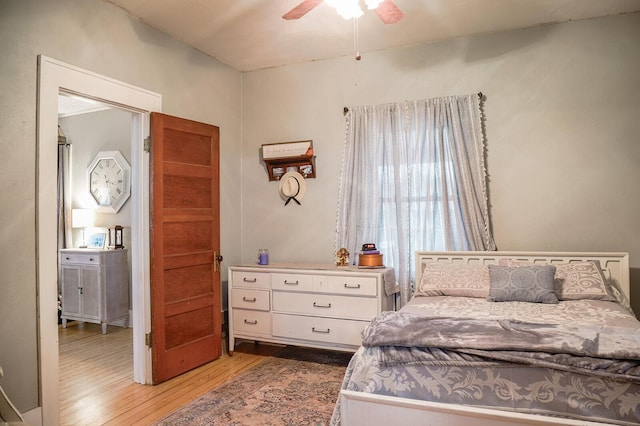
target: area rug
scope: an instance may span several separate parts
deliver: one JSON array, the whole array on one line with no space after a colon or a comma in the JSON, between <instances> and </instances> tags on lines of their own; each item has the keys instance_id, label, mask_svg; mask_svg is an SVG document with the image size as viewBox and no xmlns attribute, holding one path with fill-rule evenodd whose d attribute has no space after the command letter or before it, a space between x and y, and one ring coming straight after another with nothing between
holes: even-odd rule
<instances>
[{"instance_id":1,"label":"area rug","mask_svg":"<svg viewBox=\"0 0 640 426\"><path fill-rule=\"evenodd\" d=\"M328 425L339 393L345 371L352 354L299 347L286 347L279 352L242 374L236 377L160 420L156 425L257 425Z\"/></svg>"}]
</instances>

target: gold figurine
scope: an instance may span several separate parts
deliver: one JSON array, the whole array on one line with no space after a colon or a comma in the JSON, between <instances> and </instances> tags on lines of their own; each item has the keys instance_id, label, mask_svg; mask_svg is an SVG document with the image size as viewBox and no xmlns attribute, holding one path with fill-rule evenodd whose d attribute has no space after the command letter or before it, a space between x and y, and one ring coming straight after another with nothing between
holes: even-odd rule
<instances>
[{"instance_id":1,"label":"gold figurine","mask_svg":"<svg viewBox=\"0 0 640 426\"><path fill-rule=\"evenodd\" d=\"M341 248L337 251L336 256L336 266L348 266L349 262L349 253L345 248Z\"/></svg>"}]
</instances>

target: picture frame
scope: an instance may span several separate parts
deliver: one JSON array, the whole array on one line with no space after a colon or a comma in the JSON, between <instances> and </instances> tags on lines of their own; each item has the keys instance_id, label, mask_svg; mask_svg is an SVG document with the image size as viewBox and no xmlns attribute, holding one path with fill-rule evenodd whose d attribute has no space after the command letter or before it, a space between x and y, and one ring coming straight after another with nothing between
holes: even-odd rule
<instances>
[{"instance_id":1,"label":"picture frame","mask_svg":"<svg viewBox=\"0 0 640 426\"><path fill-rule=\"evenodd\" d=\"M89 240L87 244L87 248L94 248L103 249L105 245L106 237L106 233L98 233L90 235Z\"/></svg>"},{"instance_id":2,"label":"picture frame","mask_svg":"<svg viewBox=\"0 0 640 426\"><path fill-rule=\"evenodd\" d=\"M262 144L262 156L264 160L271 159L298 158L299 157L309 157L313 156L313 140L306 140L304 141L285 142L266 144Z\"/></svg>"}]
</instances>

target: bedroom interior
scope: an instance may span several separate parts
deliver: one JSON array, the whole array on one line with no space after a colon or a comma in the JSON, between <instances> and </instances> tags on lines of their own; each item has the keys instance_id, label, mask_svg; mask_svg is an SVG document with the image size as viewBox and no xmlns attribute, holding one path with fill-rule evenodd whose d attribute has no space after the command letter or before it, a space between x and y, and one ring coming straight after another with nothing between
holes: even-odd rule
<instances>
[{"instance_id":1,"label":"bedroom interior","mask_svg":"<svg viewBox=\"0 0 640 426\"><path fill-rule=\"evenodd\" d=\"M224 258L221 281L231 280L226 267L254 262L258 248L269 247L270 263L334 263L335 253L336 206L345 137L344 106L375 105L483 92L482 109L488 180L488 198L493 236L499 250L562 252L629 252L631 306L640 309L637 288L640 252L636 214L640 202L634 182L638 179L637 112L640 21L636 2L613 2L621 8L596 17L583 16L563 23L563 7L556 8L558 23L464 34L455 37L378 50L367 47L366 27L376 24L383 40L394 25L417 24L411 18L416 9L401 0L395 2L406 15L400 22L385 26L365 11L359 26L361 61L354 61L353 26L319 6L297 21L284 21L281 16L300 2L281 2L277 10L260 13L295 26L301 41L312 27L325 26L328 41L338 33L339 56L308 58L312 51L289 41L282 45L296 59L287 64L258 66L251 60L282 60L270 47L260 54L254 45L248 47L240 66L228 66L226 54L203 53L205 48L188 44L189 37L205 39L203 27L199 34L170 35L152 26L153 15L139 18L120 2L59 0L44 3L34 0L4 2L0 7L0 34L6 42L7 60L2 63L4 93L13 93L13 101L2 100L5 155L1 175L8 184L7 201L2 209L2 233L12 245L4 245L1 266L4 296L0 302L0 310L18 321L0 326L0 340L13 342L0 348L0 364L4 372L0 385L31 424L41 424L42 407L49 385L41 382L38 324L38 231L33 225L37 214L36 110L36 56L42 54L162 95L162 112L220 126L221 132L221 238ZM312 139L318 175L306 181L304 202L284 204L276 182L270 181L259 151L264 144ZM259 11L250 7L241 11L228 5L232 21ZM53 34L44 30L43 22L54 23L64 30Z\"/></svg>"}]
</instances>

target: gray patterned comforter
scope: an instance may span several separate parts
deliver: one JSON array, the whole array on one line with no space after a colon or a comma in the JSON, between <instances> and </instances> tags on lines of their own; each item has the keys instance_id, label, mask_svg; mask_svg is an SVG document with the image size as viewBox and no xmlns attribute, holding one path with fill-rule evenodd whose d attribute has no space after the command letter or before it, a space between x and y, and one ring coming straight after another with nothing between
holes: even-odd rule
<instances>
[{"instance_id":1,"label":"gray patterned comforter","mask_svg":"<svg viewBox=\"0 0 640 426\"><path fill-rule=\"evenodd\" d=\"M552 353L561 353L592 357L626 359L640 359L640 329L619 326L572 323L551 323L546 317L534 322L509 319L437 318L425 318L415 314L402 312L382 312L364 329L362 345L366 347L380 346L385 347L433 347L453 349L475 349L489 351L530 351Z\"/></svg>"},{"instance_id":2,"label":"gray patterned comforter","mask_svg":"<svg viewBox=\"0 0 640 426\"><path fill-rule=\"evenodd\" d=\"M640 323L622 306L613 302L589 300L568 301L553 305L516 302L488 302L483 299L438 296L415 298L399 312L385 312L376 317L363 332L363 345L354 356L345 374L344 389L426 400L615 423L627 425L640 424ZM338 404L331 424L340 424Z\"/></svg>"}]
</instances>

